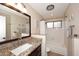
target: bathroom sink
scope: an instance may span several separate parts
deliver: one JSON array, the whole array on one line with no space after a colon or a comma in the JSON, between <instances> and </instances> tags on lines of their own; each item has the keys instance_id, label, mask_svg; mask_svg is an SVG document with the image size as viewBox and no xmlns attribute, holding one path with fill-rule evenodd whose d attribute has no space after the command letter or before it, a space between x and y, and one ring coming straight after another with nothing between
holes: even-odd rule
<instances>
[{"instance_id":1,"label":"bathroom sink","mask_svg":"<svg viewBox=\"0 0 79 59\"><path fill-rule=\"evenodd\" d=\"M12 50L11 49L11 53L12 53L17 56L23 52L28 50L28 49L32 47L32 44L31 44L28 43L24 44Z\"/></svg>"}]
</instances>

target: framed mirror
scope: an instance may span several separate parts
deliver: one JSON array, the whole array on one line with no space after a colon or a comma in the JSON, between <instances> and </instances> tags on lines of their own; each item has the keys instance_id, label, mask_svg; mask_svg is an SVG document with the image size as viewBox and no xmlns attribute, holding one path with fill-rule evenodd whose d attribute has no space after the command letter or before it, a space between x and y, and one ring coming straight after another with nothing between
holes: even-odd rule
<instances>
[{"instance_id":1,"label":"framed mirror","mask_svg":"<svg viewBox=\"0 0 79 59\"><path fill-rule=\"evenodd\" d=\"M5 3L0 3L0 28L1 26L0 33L0 44L3 44L4 43L13 41L24 38L32 36L31 35L31 16L20 10L16 8L15 9L16 6L15 7L10 5ZM23 6L24 6L25 9L25 6L23 5L25 4L20 4ZM18 3L14 4L16 5Z\"/></svg>"}]
</instances>

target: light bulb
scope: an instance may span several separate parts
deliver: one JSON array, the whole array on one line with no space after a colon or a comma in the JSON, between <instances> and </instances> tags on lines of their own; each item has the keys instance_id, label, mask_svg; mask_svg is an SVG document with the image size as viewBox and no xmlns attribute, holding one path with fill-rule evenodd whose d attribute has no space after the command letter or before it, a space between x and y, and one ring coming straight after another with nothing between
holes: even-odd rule
<instances>
[{"instance_id":1,"label":"light bulb","mask_svg":"<svg viewBox=\"0 0 79 59\"><path fill-rule=\"evenodd\" d=\"M17 9L22 10L23 9L21 4L19 2L16 6Z\"/></svg>"},{"instance_id":2,"label":"light bulb","mask_svg":"<svg viewBox=\"0 0 79 59\"><path fill-rule=\"evenodd\" d=\"M18 6L16 8L20 10L25 13L26 13L26 9L23 7L21 3L19 3L15 6Z\"/></svg>"},{"instance_id":3,"label":"light bulb","mask_svg":"<svg viewBox=\"0 0 79 59\"><path fill-rule=\"evenodd\" d=\"M25 13L26 13L26 9L24 8L21 10Z\"/></svg>"}]
</instances>

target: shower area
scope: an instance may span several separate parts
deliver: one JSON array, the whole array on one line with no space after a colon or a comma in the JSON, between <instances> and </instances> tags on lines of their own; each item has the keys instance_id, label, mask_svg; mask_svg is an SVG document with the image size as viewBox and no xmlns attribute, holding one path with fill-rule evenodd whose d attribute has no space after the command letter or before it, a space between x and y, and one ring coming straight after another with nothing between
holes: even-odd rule
<instances>
[{"instance_id":1,"label":"shower area","mask_svg":"<svg viewBox=\"0 0 79 59\"><path fill-rule=\"evenodd\" d=\"M48 55L48 51L49 52L53 52L54 53L53 56L54 56L59 55L57 56L62 55L60 56L65 55L67 55L67 49L65 39L65 30L64 26L65 28L64 24L65 26L64 21L59 21L60 20L59 18L58 21L53 21L52 20L48 21L40 21L40 33L41 35L45 35L46 37L45 45L46 43L45 47L46 45L46 55ZM57 20L57 19L53 19L56 20ZM61 24L62 24L62 25L61 26ZM52 53L49 53L50 54ZM55 55L55 54L56 54L57 55ZM51 56L52 56L53 55L51 55Z\"/></svg>"},{"instance_id":2,"label":"shower area","mask_svg":"<svg viewBox=\"0 0 79 59\"><path fill-rule=\"evenodd\" d=\"M74 33L73 33L75 25L70 25L70 23L67 23L70 21L64 21L62 18L62 21L57 21L55 21L55 22L51 20L52 21L40 21L40 26L41 24L40 29L40 33L41 35L45 35L46 37L46 42L45 40L46 44L46 54L49 52L57 53L58 57L60 55L64 56L68 56L73 54L73 39ZM53 20L57 20L57 19L55 19ZM76 33L75 36L77 36ZM62 27L61 25L62 23ZM61 19L58 19L59 20ZM55 56L55 55L54 54L54 56Z\"/></svg>"},{"instance_id":3,"label":"shower area","mask_svg":"<svg viewBox=\"0 0 79 59\"><path fill-rule=\"evenodd\" d=\"M73 32L75 27L75 25L70 24L72 25L67 24L63 19L61 23L61 21L57 21L53 22L53 21L48 22L48 20L45 24L46 30L46 52L50 52L51 50L51 52L59 54L65 56L69 56L74 55L74 49L75 45L74 47L75 40L74 42L74 37L77 37L77 34L73 34L75 33ZM61 25L62 23L62 27Z\"/></svg>"},{"instance_id":4,"label":"shower area","mask_svg":"<svg viewBox=\"0 0 79 59\"><path fill-rule=\"evenodd\" d=\"M59 21L61 19L59 19L56 21L49 21L51 22L47 21L45 25L46 25L46 50L47 52L51 52L56 53L62 55L67 55L67 50L65 42L65 33L64 29L65 31L64 25L64 21ZM53 19L55 20L57 19Z\"/></svg>"},{"instance_id":5,"label":"shower area","mask_svg":"<svg viewBox=\"0 0 79 59\"><path fill-rule=\"evenodd\" d=\"M75 39L77 41L74 41L74 36L75 37L77 37L77 34L74 34L75 28L76 26L72 24L71 24L69 20L66 20L66 21L62 19L62 21L53 21L52 20L50 21L40 21L40 33L41 35L45 35L46 37L45 43L46 45L45 44L46 48L46 56L48 51L49 53L50 51L58 54L58 56L61 55L65 56L69 56L74 55L74 51L74 49L75 49L78 47L75 46L75 48L74 48L74 44L74 43L78 43L77 39ZM75 51L76 51L77 53L79 49L78 49L76 50ZM56 20L57 20L57 19L53 19ZM61 25L62 23L62 27ZM61 19L58 19L59 20Z\"/></svg>"}]
</instances>

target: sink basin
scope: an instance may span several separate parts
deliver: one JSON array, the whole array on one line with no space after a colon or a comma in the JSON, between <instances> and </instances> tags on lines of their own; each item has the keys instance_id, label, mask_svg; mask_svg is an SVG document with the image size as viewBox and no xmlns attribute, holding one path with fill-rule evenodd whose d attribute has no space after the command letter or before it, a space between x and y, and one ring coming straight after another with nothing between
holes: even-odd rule
<instances>
[{"instance_id":1,"label":"sink basin","mask_svg":"<svg viewBox=\"0 0 79 59\"><path fill-rule=\"evenodd\" d=\"M28 50L28 49L32 47L32 45L28 43L24 44L10 51L13 53L13 54L17 56L23 52Z\"/></svg>"}]
</instances>

